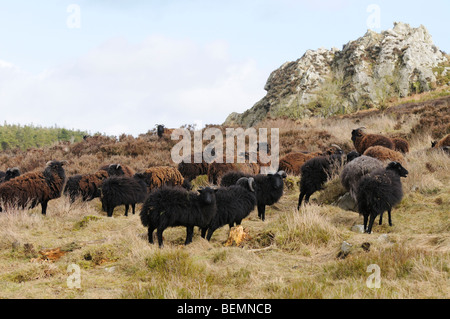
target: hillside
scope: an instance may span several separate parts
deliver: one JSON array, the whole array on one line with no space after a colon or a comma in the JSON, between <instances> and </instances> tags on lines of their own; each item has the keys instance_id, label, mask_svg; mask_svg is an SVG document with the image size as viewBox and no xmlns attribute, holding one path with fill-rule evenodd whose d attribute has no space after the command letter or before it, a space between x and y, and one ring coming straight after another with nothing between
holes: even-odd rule
<instances>
[{"instance_id":1,"label":"hillside","mask_svg":"<svg viewBox=\"0 0 450 319\"><path fill-rule=\"evenodd\" d=\"M79 130L70 130L63 128L54 127L48 128L31 125L16 125L4 123L3 125L0 125L0 149L4 151L18 149L25 150L31 148L37 148L51 145L52 144L60 142L78 142L82 140L83 136L87 135L87 133Z\"/></svg>"},{"instance_id":2,"label":"hillside","mask_svg":"<svg viewBox=\"0 0 450 319\"><path fill-rule=\"evenodd\" d=\"M107 218L98 199L85 203L77 201L71 205L66 196L49 202L47 217L40 216L40 208L0 213L0 298L204 298L217 299L240 298L288 299L307 298L450 298L450 161L447 153L430 151L431 141L450 133L450 96L430 98L430 92L402 99L384 111L376 108L347 115L294 120L289 118L266 119L256 127L280 128L280 156L294 150L318 150L337 142L346 152L352 149L351 130L364 125L368 131L407 138L412 150L405 156L410 174L403 182L405 197L393 211L393 227L375 224L371 235L354 232L351 227L362 223L362 218L355 212L341 209L333 204L341 192L336 176L324 190L313 195L311 204L296 210L299 176L288 176L281 201L267 209L265 222L260 222L255 211L241 223L249 235L241 246L224 246L228 236L228 226L217 230L210 242L203 240L196 229L192 245L184 246L185 228L168 229L164 234L165 244L164 250L148 244L146 229L142 226L138 215L123 216L124 207L116 208L114 218ZM67 175L92 172L105 163L124 163L139 171L154 165L176 165L170 161L170 151L175 142L166 137L159 139L152 131L136 138L124 135L118 138L97 136L75 143L61 143L25 151L3 151L0 156L0 171L15 165L25 171L42 168L49 159L67 159L66 171ZM377 264L381 271L381 288L369 289L367 266ZM80 289L68 288L70 272L67 268L74 264L80 267ZM344 256L339 252L344 241L352 245L350 253ZM193 182L195 188L207 184L203 175Z\"/></svg>"},{"instance_id":3,"label":"hillside","mask_svg":"<svg viewBox=\"0 0 450 319\"><path fill-rule=\"evenodd\" d=\"M422 25L416 28L404 23L397 22L392 29L377 33L370 30L363 36L344 45L341 50L334 48L330 50L322 48L315 50L308 50L299 60L284 63L281 67L271 73L264 88L267 92L266 96L242 114L231 113L223 124L230 125L253 126L268 117L276 118L282 116L287 116L295 119L316 116L327 117L334 114L344 114L375 107L383 109L388 106L390 100L449 86L450 80L450 58L436 46L426 28Z\"/></svg>"}]
</instances>

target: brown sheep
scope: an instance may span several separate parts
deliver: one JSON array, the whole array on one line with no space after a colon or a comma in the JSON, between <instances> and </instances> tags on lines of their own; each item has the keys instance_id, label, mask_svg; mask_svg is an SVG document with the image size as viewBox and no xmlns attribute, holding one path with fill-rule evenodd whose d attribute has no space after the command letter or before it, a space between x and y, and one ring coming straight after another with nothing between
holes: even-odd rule
<instances>
[{"instance_id":1,"label":"brown sheep","mask_svg":"<svg viewBox=\"0 0 450 319\"><path fill-rule=\"evenodd\" d=\"M119 176L123 175L131 177L134 176L135 172L133 169L126 165L120 164L108 164L99 168L99 170L104 170L108 172L109 176Z\"/></svg>"},{"instance_id":2,"label":"brown sheep","mask_svg":"<svg viewBox=\"0 0 450 319\"><path fill-rule=\"evenodd\" d=\"M438 141L433 141L432 144L432 148L437 148L437 149L446 147L450 146L450 134L448 134L440 140Z\"/></svg>"},{"instance_id":3,"label":"brown sheep","mask_svg":"<svg viewBox=\"0 0 450 319\"><path fill-rule=\"evenodd\" d=\"M155 189L160 188L163 186L182 186L184 182L184 178L178 170L177 168L166 166L159 166L157 167L152 167L147 169L142 173L136 173L135 176L141 179L146 183L148 191L150 192Z\"/></svg>"},{"instance_id":4,"label":"brown sheep","mask_svg":"<svg viewBox=\"0 0 450 319\"><path fill-rule=\"evenodd\" d=\"M338 145L333 144L332 146L324 151L312 152L311 153L307 152L293 152L286 155L280 159L279 164L279 170L282 170L288 174L297 176L301 174L301 166L307 161L311 159L319 156L323 156L337 154L342 154L342 150Z\"/></svg>"},{"instance_id":5,"label":"brown sheep","mask_svg":"<svg viewBox=\"0 0 450 319\"><path fill-rule=\"evenodd\" d=\"M194 155L192 155L191 158L191 162L187 163L183 161L182 162L178 164L178 169L179 171L186 180L191 181L197 177L198 176L203 175L207 175L209 165L203 158L201 163L195 163L194 160Z\"/></svg>"},{"instance_id":6,"label":"brown sheep","mask_svg":"<svg viewBox=\"0 0 450 319\"><path fill-rule=\"evenodd\" d=\"M378 145L383 146L389 149L394 150L395 146L392 140L385 136L377 134L367 134L363 132L363 128L359 128L352 131L352 140L356 150L358 153L363 154L369 147Z\"/></svg>"},{"instance_id":7,"label":"brown sheep","mask_svg":"<svg viewBox=\"0 0 450 319\"><path fill-rule=\"evenodd\" d=\"M402 153L405 154L409 152L409 143L405 140L401 138L392 138L391 140L393 141L394 145L394 150Z\"/></svg>"},{"instance_id":8,"label":"brown sheep","mask_svg":"<svg viewBox=\"0 0 450 319\"><path fill-rule=\"evenodd\" d=\"M376 158L382 161L393 161L398 162L403 165L405 165L405 160L404 156L400 153L391 149L378 145L377 146L373 146L368 148L364 153L363 155L369 156L375 158Z\"/></svg>"},{"instance_id":9,"label":"brown sheep","mask_svg":"<svg viewBox=\"0 0 450 319\"><path fill-rule=\"evenodd\" d=\"M39 204L41 204L42 210L42 214L46 215L47 205L50 200L60 197L66 180L65 172L63 166L68 162L64 161L49 161L46 165L45 169L41 172L29 172L15 178L0 185L0 198L3 208L17 207L23 209L27 207L33 208Z\"/></svg>"},{"instance_id":10,"label":"brown sheep","mask_svg":"<svg viewBox=\"0 0 450 319\"><path fill-rule=\"evenodd\" d=\"M110 176L106 170L100 170L96 172L91 174L77 175L72 176L68 178L67 183L64 190L64 194L70 197L71 202L74 202L79 195L83 201L90 201L96 198L101 196L101 188L102 182Z\"/></svg>"},{"instance_id":11,"label":"brown sheep","mask_svg":"<svg viewBox=\"0 0 450 319\"><path fill-rule=\"evenodd\" d=\"M260 166L256 163L218 163L214 162L209 164L208 173L208 179L211 184L219 185L222 177L228 172L233 171L237 171L252 175L259 174Z\"/></svg>"}]
</instances>

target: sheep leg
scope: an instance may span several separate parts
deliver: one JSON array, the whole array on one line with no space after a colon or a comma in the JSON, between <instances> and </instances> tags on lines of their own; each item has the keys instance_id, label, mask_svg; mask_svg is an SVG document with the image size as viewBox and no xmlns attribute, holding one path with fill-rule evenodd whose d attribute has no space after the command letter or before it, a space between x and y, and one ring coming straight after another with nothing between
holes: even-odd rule
<instances>
[{"instance_id":1,"label":"sheep leg","mask_svg":"<svg viewBox=\"0 0 450 319\"><path fill-rule=\"evenodd\" d=\"M187 226L186 229L186 238L185 245L187 245L191 243L192 241L193 234L194 230L194 227L192 226Z\"/></svg>"},{"instance_id":2,"label":"sheep leg","mask_svg":"<svg viewBox=\"0 0 450 319\"><path fill-rule=\"evenodd\" d=\"M201 228L201 237L204 238L205 238L207 230L209 229L207 228Z\"/></svg>"},{"instance_id":3,"label":"sheep leg","mask_svg":"<svg viewBox=\"0 0 450 319\"><path fill-rule=\"evenodd\" d=\"M382 223L383 211L380 215L379 221L379 225L382 225Z\"/></svg>"},{"instance_id":4,"label":"sheep leg","mask_svg":"<svg viewBox=\"0 0 450 319\"><path fill-rule=\"evenodd\" d=\"M307 192L301 191L299 197L298 206L298 210L299 210L304 197L306 193Z\"/></svg>"},{"instance_id":5,"label":"sheep leg","mask_svg":"<svg viewBox=\"0 0 450 319\"><path fill-rule=\"evenodd\" d=\"M135 204L131 204L132 210L132 214L135 215Z\"/></svg>"},{"instance_id":6,"label":"sheep leg","mask_svg":"<svg viewBox=\"0 0 450 319\"><path fill-rule=\"evenodd\" d=\"M206 238L209 242L213 234L216 229L210 228L209 227L208 232L208 233Z\"/></svg>"},{"instance_id":7,"label":"sheep leg","mask_svg":"<svg viewBox=\"0 0 450 319\"><path fill-rule=\"evenodd\" d=\"M364 216L364 230L366 233L368 220L368 215L366 214L362 215Z\"/></svg>"},{"instance_id":8,"label":"sheep leg","mask_svg":"<svg viewBox=\"0 0 450 319\"><path fill-rule=\"evenodd\" d=\"M148 228L148 240L150 244L153 244L154 243L153 238L153 233L156 227L152 226L154 225L149 225Z\"/></svg>"},{"instance_id":9,"label":"sheep leg","mask_svg":"<svg viewBox=\"0 0 450 319\"><path fill-rule=\"evenodd\" d=\"M108 217L112 217L113 215L114 207L110 205L108 205L107 208L107 215Z\"/></svg>"},{"instance_id":10,"label":"sheep leg","mask_svg":"<svg viewBox=\"0 0 450 319\"><path fill-rule=\"evenodd\" d=\"M257 208L258 210L258 217L263 221L265 221L265 205L263 204L258 204Z\"/></svg>"},{"instance_id":11,"label":"sheep leg","mask_svg":"<svg viewBox=\"0 0 450 319\"><path fill-rule=\"evenodd\" d=\"M46 215L46 213L48 201L43 201L42 203L41 201L42 210L42 214L45 215Z\"/></svg>"},{"instance_id":12,"label":"sheep leg","mask_svg":"<svg viewBox=\"0 0 450 319\"><path fill-rule=\"evenodd\" d=\"M391 209L389 209L388 212L388 216L389 226L393 227L391 226L393 226L392 222L391 213Z\"/></svg>"},{"instance_id":13,"label":"sheep leg","mask_svg":"<svg viewBox=\"0 0 450 319\"><path fill-rule=\"evenodd\" d=\"M127 203L125 206L125 216L128 216L129 205Z\"/></svg>"},{"instance_id":14,"label":"sheep leg","mask_svg":"<svg viewBox=\"0 0 450 319\"><path fill-rule=\"evenodd\" d=\"M368 228L366 232L366 233L370 234L372 231L373 224L376 216L374 215L376 214L371 214L370 217Z\"/></svg>"},{"instance_id":15,"label":"sheep leg","mask_svg":"<svg viewBox=\"0 0 450 319\"><path fill-rule=\"evenodd\" d=\"M166 229L161 227L158 227L157 232L157 237L159 246L161 249L164 245L163 244L163 231Z\"/></svg>"}]
</instances>

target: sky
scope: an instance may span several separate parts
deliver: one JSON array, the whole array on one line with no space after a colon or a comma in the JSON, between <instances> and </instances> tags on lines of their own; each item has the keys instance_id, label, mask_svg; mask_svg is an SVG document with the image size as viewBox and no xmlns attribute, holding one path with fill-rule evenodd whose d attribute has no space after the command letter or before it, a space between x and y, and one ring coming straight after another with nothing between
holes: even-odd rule
<instances>
[{"instance_id":1,"label":"sky","mask_svg":"<svg viewBox=\"0 0 450 319\"><path fill-rule=\"evenodd\" d=\"M434 43L443 51L450 52L450 0L409 1L359 0L142 0L68 0L10 1L0 0L0 123L61 127L111 135L130 134L136 136L162 124L169 128L177 128L186 124L196 124L198 128L208 124L221 124L231 112L244 112L265 96L264 86L270 73L286 62L297 60L309 49L341 47L346 43L364 35L368 28L378 32L392 28L394 21L406 22L415 28L423 24L432 35Z\"/></svg>"}]
</instances>

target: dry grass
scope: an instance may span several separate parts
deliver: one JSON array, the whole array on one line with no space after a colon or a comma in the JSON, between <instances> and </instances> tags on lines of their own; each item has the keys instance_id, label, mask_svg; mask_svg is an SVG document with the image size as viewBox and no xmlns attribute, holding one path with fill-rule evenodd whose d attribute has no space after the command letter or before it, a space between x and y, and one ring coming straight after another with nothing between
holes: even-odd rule
<instances>
[{"instance_id":1,"label":"dry grass","mask_svg":"<svg viewBox=\"0 0 450 319\"><path fill-rule=\"evenodd\" d=\"M98 199L85 203L78 201L72 204L65 197L50 201L47 216L41 216L39 208L0 214L0 298L296 298L450 298L450 158L446 153L428 150L432 137L430 129L411 135L411 130L418 122L420 115L398 118L383 114L350 118L312 119L297 123L289 120L273 120L265 123L269 127L280 127L282 153L295 149L317 149L336 142L348 150L352 148L350 133L354 127L366 126L369 131L410 136L411 152L405 156L410 175L404 181L405 198L393 211L393 227L375 224L372 235L361 234L351 231L352 226L363 223L358 213L343 210L330 204L341 193L335 180L323 191L312 195L311 204L296 210L298 195L298 176L288 176L288 183L281 201L267 209L265 222L260 222L255 211L242 223L250 237L241 247L224 247L228 234L228 226L217 230L209 243L201 238L197 229L192 244L184 247L185 232L184 228L172 228L164 231L165 249L148 244L146 229L142 226L138 215L123 216L124 208L117 208L113 218L105 217ZM108 155L104 152L114 153L114 145L123 151L127 142L133 144L126 136L106 147L92 144L91 154L73 145L79 156L69 151L44 149L35 157L18 152L0 158L0 164L25 163L29 169L49 158L70 158L69 174L95 170L104 162L122 162L138 170L164 162L171 145L169 141L161 142L146 135L134 149L140 155ZM367 288L367 266L377 264L381 270L381 289ZM66 270L71 263L80 266L81 289L69 289L67 280L71 274ZM65 253L56 261L45 260L40 251L59 247ZM345 259L339 253L343 240L353 245ZM206 185L206 179L200 176L193 184ZM157 149L150 156L143 145Z\"/></svg>"}]
</instances>

